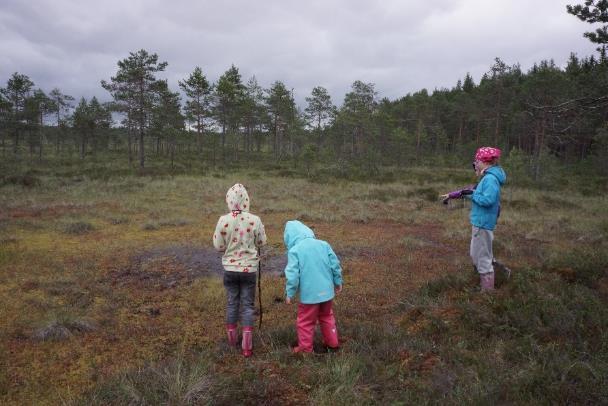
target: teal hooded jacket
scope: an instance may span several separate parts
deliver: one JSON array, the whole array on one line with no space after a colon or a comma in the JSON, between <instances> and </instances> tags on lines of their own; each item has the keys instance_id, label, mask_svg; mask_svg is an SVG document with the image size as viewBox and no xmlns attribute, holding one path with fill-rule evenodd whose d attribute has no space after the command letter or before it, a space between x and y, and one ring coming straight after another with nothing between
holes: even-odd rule
<instances>
[{"instance_id":1,"label":"teal hooded jacket","mask_svg":"<svg viewBox=\"0 0 608 406\"><path fill-rule=\"evenodd\" d=\"M506 175L503 169L499 166L492 166L485 170L486 171L475 189L474 193L470 196L472 203L472 207L470 215L470 221L472 225L483 229L494 230L495 228L499 212L500 202L501 186L506 182Z\"/></svg>"},{"instance_id":2,"label":"teal hooded jacket","mask_svg":"<svg viewBox=\"0 0 608 406\"><path fill-rule=\"evenodd\" d=\"M328 301L334 298L334 287L342 285L341 267L339 260L329 244L324 241L316 239L313 231L308 227L299 221L294 220L286 222L284 234L284 242L288 252L288 262L285 269L286 283L286 297L293 298L299 290L301 304L314 304Z\"/></svg>"}]
</instances>

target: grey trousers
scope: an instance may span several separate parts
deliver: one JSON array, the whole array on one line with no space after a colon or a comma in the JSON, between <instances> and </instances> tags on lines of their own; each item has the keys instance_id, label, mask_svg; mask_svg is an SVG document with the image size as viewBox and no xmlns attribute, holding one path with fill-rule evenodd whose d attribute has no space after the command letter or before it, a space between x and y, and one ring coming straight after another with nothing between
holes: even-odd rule
<instances>
[{"instance_id":1,"label":"grey trousers","mask_svg":"<svg viewBox=\"0 0 608 406\"><path fill-rule=\"evenodd\" d=\"M470 255L475 267L480 274L484 274L494 272L493 265L492 266L493 258L492 244L493 240L493 231L480 228L473 226L472 229L472 235L470 247Z\"/></svg>"},{"instance_id":2,"label":"grey trousers","mask_svg":"<svg viewBox=\"0 0 608 406\"><path fill-rule=\"evenodd\" d=\"M223 282L227 295L226 324L237 324L240 312L241 325L250 327L254 325L255 302L255 290L257 278L257 272L248 273L225 271Z\"/></svg>"}]
</instances>

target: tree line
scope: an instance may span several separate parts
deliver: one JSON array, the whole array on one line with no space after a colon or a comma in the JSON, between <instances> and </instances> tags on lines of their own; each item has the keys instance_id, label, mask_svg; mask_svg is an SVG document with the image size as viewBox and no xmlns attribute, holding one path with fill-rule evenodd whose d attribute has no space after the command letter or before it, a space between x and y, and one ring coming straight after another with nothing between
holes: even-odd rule
<instances>
[{"instance_id":1,"label":"tree line","mask_svg":"<svg viewBox=\"0 0 608 406\"><path fill-rule=\"evenodd\" d=\"M15 72L0 90L0 145L4 157L9 149L17 157L25 150L41 159L47 149L56 155L77 152L81 159L104 150L125 151L129 161L144 168L147 158L158 155L174 157L182 155L208 162L210 166L227 165L235 161L257 159L271 162L290 161L303 164L308 172L316 162L335 165L341 170L357 167L368 172L377 172L381 166L405 166L424 163L439 157L459 159L470 156L477 145L491 144L524 157L531 176L538 179L546 156L566 162L578 162L608 153L608 67L604 31L585 34L600 46L597 54L580 59L573 53L564 68L549 60L540 61L524 72L518 64L509 65L497 57L477 84L469 73L450 88L418 91L394 100L380 97L373 83L356 80L337 106L326 88L317 85L306 98L306 106L295 104L294 91L279 79L264 89L254 76L245 81L236 66L232 65L215 82L211 82L199 66L178 83L179 91L170 88L167 81L159 77L168 65L155 54L142 49L119 61L115 74L100 84L112 97L112 102L100 103L96 98L75 100L56 88L47 93L36 87L27 75ZM597 22L607 13L605 9L593 14L600 5L569 6L568 12L586 21Z\"/></svg>"}]
</instances>

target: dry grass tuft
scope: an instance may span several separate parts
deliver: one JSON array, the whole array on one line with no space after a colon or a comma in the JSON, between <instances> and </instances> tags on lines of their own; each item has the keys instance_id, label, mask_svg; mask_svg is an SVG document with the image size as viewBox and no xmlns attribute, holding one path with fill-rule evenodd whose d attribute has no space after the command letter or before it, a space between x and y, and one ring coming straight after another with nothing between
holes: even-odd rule
<instances>
[{"instance_id":1,"label":"dry grass tuft","mask_svg":"<svg viewBox=\"0 0 608 406\"><path fill-rule=\"evenodd\" d=\"M68 317L63 317L51 321L42 327L37 329L32 335L32 339L40 341L61 341L68 340L76 334L79 334L91 332L95 330L95 326L92 322L85 319L81 319Z\"/></svg>"}]
</instances>

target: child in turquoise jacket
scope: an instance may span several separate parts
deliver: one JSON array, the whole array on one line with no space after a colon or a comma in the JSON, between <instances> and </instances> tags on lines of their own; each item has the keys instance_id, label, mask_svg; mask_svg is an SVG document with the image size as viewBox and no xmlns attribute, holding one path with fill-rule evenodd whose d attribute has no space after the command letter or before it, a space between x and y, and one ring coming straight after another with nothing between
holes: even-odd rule
<instances>
[{"instance_id":1,"label":"child in turquoise jacket","mask_svg":"<svg viewBox=\"0 0 608 406\"><path fill-rule=\"evenodd\" d=\"M472 204L470 219L472 226L472 237L470 247L470 255L475 267L480 275L481 291L494 290L494 270L493 265L494 259L492 246L494 238L494 231L500 211L500 202L501 188L507 179L504 171L498 164L501 153L500 149L491 147L483 147L478 149L475 158L475 168L480 180L474 192L470 197Z\"/></svg>"},{"instance_id":2,"label":"child in turquoise jacket","mask_svg":"<svg viewBox=\"0 0 608 406\"><path fill-rule=\"evenodd\" d=\"M299 298L297 320L298 346L293 349L294 352L312 352L315 325L319 322L324 342L327 347L335 349L339 346L336 324L332 307L334 295L342 290L342 279L340 261L328 243L317 239L311 229L299 221L294 220L286 222L284 234L284 240L288 253L288 262L285 269L286 283L286 303L290 305L299 291Z\"/></svg>"},{"instance_id":3,"label":"child in turquoise jacket","mask_svg":"<svg viewBox=\"0 0 608 406\"><path fill-rule=\"evenodd\" d=\"M494 262L493 249L494 231L500 211L500 205L501 187L505 184L506 176L504 170L498 165L502 150L492 147L481 147L476 152L473 166L480 180L476 187L471 187L442 196L445 202L450 199L465 197L470 199L472 203L470 218L472 229L472 234L470 246L470 255L474 266L480 276L480 286L482 291L489 291L494 289ZM507 267L504 272L510 273Z\"/></svg>"}]
</instances>

